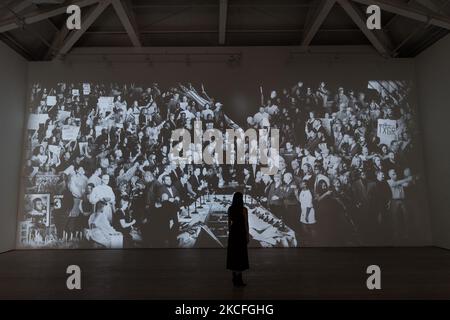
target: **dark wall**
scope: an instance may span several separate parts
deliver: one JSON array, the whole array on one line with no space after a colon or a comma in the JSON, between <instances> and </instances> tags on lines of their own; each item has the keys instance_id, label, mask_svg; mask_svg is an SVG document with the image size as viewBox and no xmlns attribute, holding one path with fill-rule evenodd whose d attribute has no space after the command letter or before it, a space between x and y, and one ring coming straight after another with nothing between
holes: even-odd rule
<instances>
[{"instance_id":1,"label":"dark wall","mask_svg":"<svg viewBox=\"0 0 450 320\"><path fill-rule=\"evenodd\" d=\"M428 185L431 208L431 216L433 244L439 246L450 248L450 178L450 146L448 138L448 120L450 116L449 102L450 98L449 82L450 78L450 39L448 35L419 56L416 60L418 90L420 117L423 133L426 171L428 178Z\"/></svg>"},{"instance_id":2,"label":"dark wall","mask_svg":"<svg viewBox=\"0 0 450 320\"><path fill-rule=\"evenodd\" d=\"M2 170L0 182L0 188L1 192L0 201L0 252L10 250L15 248L16 221L19 185L19 174L21 161L22 147L23 128L25 108L27 66L27 62L0 41L0 108L1 112L0 123L0 137L3 153L1 159L1 166Z\"/></svg>"}]
</instances>

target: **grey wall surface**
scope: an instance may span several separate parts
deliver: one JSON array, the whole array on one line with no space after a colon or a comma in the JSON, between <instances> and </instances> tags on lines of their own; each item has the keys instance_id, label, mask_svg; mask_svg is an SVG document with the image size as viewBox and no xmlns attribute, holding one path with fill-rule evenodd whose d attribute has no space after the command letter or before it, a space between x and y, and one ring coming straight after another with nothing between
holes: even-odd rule
<instances>
[{"instance_id":1,"label":"grey wall surface","mask_svg":"<svg viewBox=\"0 0 450 320\"><path fill-rule=\"evenodd\" d=\"M421 54L416 60L417 77L420 119L423 130L426 172L428 177L428 186L430 201L433 245L450 248L450 147L448 129L448 120L450 116L450 109L449 105L450 97L450 36L447 36Z\"/></svg>"},{"instance_id":2,"label":"grey wall surface","mask_svg":"<svg viewBox=\"0 0 450 320\"><path fill-rule=\"evenodd\" d=\"M4 44L0 42L0 108L1 112L0 121L0 142L3 152L0 160L2 171L0 182L0 253L15 248L16 223L19 188L22 149L24 116L26 103L27 81L27 62Z\"/></svg>"}]
</instances>

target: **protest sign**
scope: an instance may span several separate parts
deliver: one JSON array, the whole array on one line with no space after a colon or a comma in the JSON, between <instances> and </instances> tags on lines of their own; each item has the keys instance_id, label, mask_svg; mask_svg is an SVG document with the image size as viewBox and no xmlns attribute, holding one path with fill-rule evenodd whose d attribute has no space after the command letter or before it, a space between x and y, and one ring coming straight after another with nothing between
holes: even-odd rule
<instances>
[{"instance_id":1,"label":"protest sign","mask_svg":"<svg viewBox=\"0 0 450 320\"><path fill-rule=\"evenodd\" d=\"M113 103L114 97L99 97L98 101L98 105L100 113L104 116L105 116L106 112L112 112L113 108Z\"/></svg>"},{"instance_id":2,"label":"protest sign","mask_svg":"<svg viewBox=\"0 0 450 320\"><path fill-rule=\"evenodd\" d=\"M70 118L70 113L71 112L67 111L60 110L58 113L58 120L62 122L64 122L69 116Z\"/></svg>"},{"instance_id":3,"label":"protest sign","mask_svg":"<svg viewBox=\"0 0 450 320\"><path fill-rule=\"evenodd\" d=\"M81 128L76 126L65 125L62 129L62 139L65 140L76 140L77 137L80 129Z\"/></svg>"},{"instance_id":4,"label":"protest sign","mask_svg":"<svg viewBox=\"0 0 450 320\"><path fill-rule=\"evenodd\" d=\"M91 92L91 88L89 83L83 83L83 95L89 95Z\"/></svg>"},{"instance_id":5,"label":"protest sign","mask_svg":"<svg viewBox=\"0 0 450 320\"><path fill-rule=\"evenodd\" d=\"M397 139L397 122L396 120L384 119L378 119L377 134L377 135L380 139L380 143L385 144L389 146L390 145L392 141Z\"/></svg>"},{"instance_id":6,"label":"protest sign","mask_svg":"<svg viewBox=\"0 0 450 320\"><path fill-rule=\"evenodd\" d=\"M55 106L57 102L56 96L47 96L47 98L46 102L47 106Z\"/></svg>"},{"instance_id":7,"label":"protest sign","mask_svg":"<svg viewBox=\"0 0 450 320\"><path fill-rule=\"evenodd\" d=\"M39 128L39 124L44 124L49 117L48 114L30 114L29 116L28 125L28 129L35 130L36 130Z\"/></svg>"}]
</instances>

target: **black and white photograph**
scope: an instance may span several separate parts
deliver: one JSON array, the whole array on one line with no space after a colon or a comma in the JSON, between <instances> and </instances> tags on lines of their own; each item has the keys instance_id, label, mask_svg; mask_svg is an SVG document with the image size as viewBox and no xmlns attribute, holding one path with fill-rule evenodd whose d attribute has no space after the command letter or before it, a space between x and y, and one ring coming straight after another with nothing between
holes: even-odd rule
<instances>
[{"instance_id":1,"label":"black and white photograph","mask_svg":"<svg viewBox=\"0 0 450 320\"><path fill-rule=\"evenodd\" d=\"M249 209L250 247L269 247L408 245L410 238L421 232L418 194L421 189L421 168L417 153L416 114L411 99L413 84L407 81L370 80L353 89L342 83L329 85L326 81L311 83L301 80L278 88L268 88L255 85L254 96L259 103L249 108L254 112L232 120L226 111L234 106L225 105L219 92L211 97L206 84L195 85L190 83L163 88L156 82L147 85L85 82L75 83L58 82L49 87L36 83L32 85L30 95L25 172L25 189L27 193L42 190L62 196L60 209L52 209L54 240L51 246L56 248L225 247L227 234L226 210L234 190L240 190ZM193 132L195 122L200 123L203 130L218 129L225 138L227 129L277 129L279 133L279 164L274 174L264 173L260 162L249 162L250 150L258 147L245 138L245 163L199 164L195 161L175 162L170 153L179 143L171 137L174 129L183 129ZM215 141L191 142L187 152L195 159ZM81 89L90 86L89 94Z\"/></svg>"}]
</instances>

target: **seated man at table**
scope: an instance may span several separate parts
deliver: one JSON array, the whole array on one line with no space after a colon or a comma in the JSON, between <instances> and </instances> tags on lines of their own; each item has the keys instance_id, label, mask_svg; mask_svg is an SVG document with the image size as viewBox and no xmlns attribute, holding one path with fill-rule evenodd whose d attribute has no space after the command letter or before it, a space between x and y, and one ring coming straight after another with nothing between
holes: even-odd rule
<instances>
[{"instance_id":1,"label":"seated man at table","mask_svg":"<svg viewBox=\"0 0 450 320\"><path fill-rule=\"evenodd\" d=\"M196 167L193 172L193 174L189 179L189 181L193 189L194 190L199 194L203 193L207 186L206 183L201 175L201 171L200 167Z\"/></svg>"},{"instance_id":2,"label":"seated man at table","mask_svg":"<svg viewBox=\"0 0 450 320\"><path fill-rule=\"evenodd\" d=\"M205 180L207 184L207 189L210 194L216 192L219 186L219 178L217 174L213 168L208 168L207 173L205 177Z\"/></svg>"},{"instance_id":3,"label":"seated man at table","mask_svg":"<svg viewBox=\"0 0 450 320\"><path fill-rule=\"evenodd\" d=\"M261 195L260 199L262 204L267 206L268 204L269 191L273 182L271 176L267 174L263 174L262 176L263 188L263 193L261 193Z\"/></svg>"},{"instance_id":4,"label":"seated man at table","mask_svg":"<svg viewBox=\"0 0 450 320\"><path fill-rule=\"evenodd\" d=\"M197 195L195 191L194 191L190 182L189 181L189 176L186 174L182 174L179 181L177 181L174 185L180 195L182 205L185 205L189 203L191 199L195 199Z\"/></svg>"},{"instance_id":5,"label":"seated man at table","mask_svg":"<svg viewBox=\"0 0 450 320\"><path fill-rule=\"evenodd\" d=\"M268 195L267 199L269 208L272 213L278 217L278 218L283 219L284 213L283 203L284 193L281 177L282 176L278 173L274 175L274 181L270 186L268 191Z\"/></svg>"}]
</instances>

